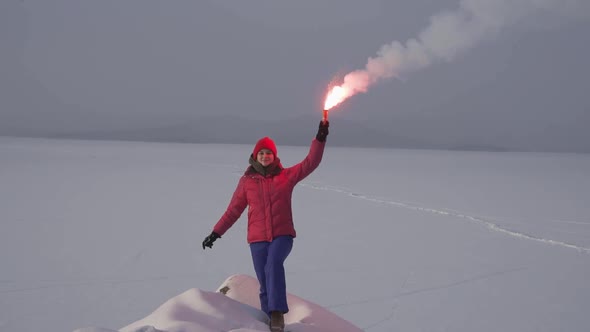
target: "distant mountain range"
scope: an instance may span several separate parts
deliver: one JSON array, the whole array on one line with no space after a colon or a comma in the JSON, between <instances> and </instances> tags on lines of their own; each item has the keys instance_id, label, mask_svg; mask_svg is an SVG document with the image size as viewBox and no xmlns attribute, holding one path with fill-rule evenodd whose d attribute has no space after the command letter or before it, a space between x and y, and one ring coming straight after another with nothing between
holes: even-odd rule
<instances>
[{"instance_id":1,"label":"distant mountain range","mask_svg":"<svg viewBox=\"0 0 590 332\"><path fill-rule=\"evenodd\" d=\"M282 120L255 120L237 116L228 115L226 116L206 116L182 123L142 128L123 129L111 130L107 129L81 130L59 130L39 132L34 130L28 132L8 133L14 136L41 137L64 139L110 140L157 142L204 143L251 144L263 136L270 136L279 144L283 145L302 146L308 145L315 136L320 119L309 116L304 116ZM370 128L362 124L342 119L332 122L329 139L331 145L338 146L388 148L442 149L505 151L509 149L494 146L474 145L466 145L454 146L447 143L428 141L422 141L407 137L400 136Z\"/></svg>"},{"instance_id":2,"label":"distant mountain range","mask_svg":"<svg viewBox=\"0 0 590 332\"><path fill-rule=\"evenodd\" d=\"M306 116L282 120L257 120L236 116L226 115L228 116L207 116L183 123L174 124L157 127L123 130L70 131L45 135L54 138L101 139L118 140L201 143L217 143L250 144L264 136L270 136L280 144L285 145L307 145L316 134L319 119ZM331 144L346 146L371 147L412 147L427 146L424 143L365 128L358 124L343 120L339 121L330 128Z\"/></svg>"},{"instance_id":3,"label":"distant mountain range","mask_svg":"<svg viewBox=\"0 0 590 332\"><path fill-rule=\"evenodd\" d=\"M134 116L123 116L113 112L109 115L87 110L79 105L66 104L50 92L23 68L11 67L4 72L11 78L0 82L0 136L35 137L70 139L144 141L149 142L218 143L252 144L261 137L270 136L282 145L306 146L315 135L319 121L319 116L306 115L290 118L263 120L235 115L219 115L174 117L164 118L138 114ZM333 117L329 139L330 145L337 146L392 148L447 149L505 151L505 148L486 144L466 144L465 139L458 145L455 140L445 136L446 132L426 133L409 128L401 122L378 123L373 126L370 121L351 121L341 117ZM391 130L376 129L377 125Z\"/></svg>"}]
</instances>

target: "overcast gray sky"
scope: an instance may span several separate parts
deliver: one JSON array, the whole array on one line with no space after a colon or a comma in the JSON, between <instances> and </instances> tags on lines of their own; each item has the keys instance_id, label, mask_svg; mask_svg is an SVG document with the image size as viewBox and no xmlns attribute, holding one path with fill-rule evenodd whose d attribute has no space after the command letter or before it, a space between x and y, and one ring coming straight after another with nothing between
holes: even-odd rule
<instances>
[{"instance_id":1,"label":"overcast gray sky","mask_svg":"<svg viewBox=\"0 0 590 332\"><path fill-rule=\"evenodd\" d=\"M327 84L355 70L365 70L368 58L387 58L387 52L377 53L382 47L398 40L406 48L408 39L416 39L420 47L409 49L395 72L382 75L365 92L353 96L331 114L335 142L339 125L355 123L365 130L443 146L495 146L513 149L590 152L590 65L590 2L585 0L355 0L240 1L142 0L1 0L0 11L0 134L139 130L203 120L204 116L236 115L257 121L277 121L308 116L319 120ZM219 132L242 130L229 122Z\"/></svg>"}]
</instances>

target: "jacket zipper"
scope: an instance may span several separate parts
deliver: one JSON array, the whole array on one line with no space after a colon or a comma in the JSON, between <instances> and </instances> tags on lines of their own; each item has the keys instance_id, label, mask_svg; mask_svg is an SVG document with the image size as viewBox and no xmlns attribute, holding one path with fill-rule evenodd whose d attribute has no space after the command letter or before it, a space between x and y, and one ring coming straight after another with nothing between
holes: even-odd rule
<instances>
[{"instance_id":1,"label":"jacket zipper","mask_svg":"<svg viewBox=\"0 0 590 332\"><path fill-rule=\"evenodd\" d=\"M265 177L263 181L264 193L265 200L268 205L268 218L267 216L268 223L268 227L269 231L267 234L267 239L270 243L271 242L273 238L273 230L272 209L272 203L270 195L270 185L269 178ZM265 207L265 212L266 214L267 210Z\"/></svg>"}]
</instances>

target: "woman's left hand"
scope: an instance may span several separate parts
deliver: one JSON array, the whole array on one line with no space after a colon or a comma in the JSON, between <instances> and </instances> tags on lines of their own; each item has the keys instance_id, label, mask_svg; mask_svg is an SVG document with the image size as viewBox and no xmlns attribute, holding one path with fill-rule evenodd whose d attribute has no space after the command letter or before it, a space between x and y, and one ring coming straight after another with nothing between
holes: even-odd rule
<instances>
[{"instance_id":1,"label":"woman's left hand","mask_svg":"<svg viewBox=\"0 0 590 332\"><path fill-rule=\"evenodd\" d=\"M321 142L325 142L327 137L329 133L329 121L325 121L321 120L319 126L318 131L316 137L317 140Z\"/></svg>"}]
</instances>

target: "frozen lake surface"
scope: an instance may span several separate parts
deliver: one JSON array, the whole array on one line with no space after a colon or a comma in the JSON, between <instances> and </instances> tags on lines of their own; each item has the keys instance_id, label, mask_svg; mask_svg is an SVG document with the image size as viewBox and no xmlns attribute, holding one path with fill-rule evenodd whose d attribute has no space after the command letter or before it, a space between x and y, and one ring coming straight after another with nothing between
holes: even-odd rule
<instances>
[{"instance_id":1,"label":"frozen lake surface","mask_svg":"<svg viewBox=\"0 0 590 332\"><path fill-rule=\"evenodd\" d=\"M588 331L590 301L590 155L341 148L332 147L328 144L321 166L295 189L293 200L295 224L298 233L293 250L286 263L288 291L329 310L366 331L569 331ZM70 331L89 325L117 330L148 315L163 303L193 287L212 292L228 277L235 274L254 275L246 239L246 222L244 217L209 251L201 250L201 242L225 209L251 152L252 145L213 145L0 138L0 332ZM280 146L277 153L286 167L303 160L308 148Z\"/></svg>"}]
</instances>

